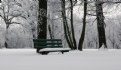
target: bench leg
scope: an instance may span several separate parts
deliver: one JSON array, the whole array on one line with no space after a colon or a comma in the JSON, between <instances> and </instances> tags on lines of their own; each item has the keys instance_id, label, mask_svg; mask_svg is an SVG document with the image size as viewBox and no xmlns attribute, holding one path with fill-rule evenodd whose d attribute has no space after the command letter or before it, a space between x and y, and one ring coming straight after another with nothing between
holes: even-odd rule
<instances>
[{"instance_id":1,"label":"bench leg","mask_svg":"<svg viewBox=\"0 0 121 70\"><path fill-rule=\"evenodd\" d=\"M37 47L36 52L39 53L40 48L39 50Z\"/></svg>"},{"instance_id":2,"label":"bench leg","mask_svg":"<svg viewBox=\"0 0 121 70\"><path fill-rule=\"evenodd\" d=\"M64 54L63 50L61 53Z\"/></svg>"},{"instance_id":3,"label":"bench leg","mask_svg":"<svg viewBox=\"0 0 121 70\"><path fill-rule=\"evenodd\" d=\"M64 54L64 52L69 52L69 50L65 50L67 51L61 51L62 54Z\"/></svg>"}]
</instances>

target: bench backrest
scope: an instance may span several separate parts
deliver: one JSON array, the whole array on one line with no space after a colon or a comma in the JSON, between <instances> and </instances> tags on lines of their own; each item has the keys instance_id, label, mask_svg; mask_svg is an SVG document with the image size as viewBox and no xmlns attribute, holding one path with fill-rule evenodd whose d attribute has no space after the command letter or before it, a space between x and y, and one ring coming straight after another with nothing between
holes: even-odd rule
<instances>
[{"instance_id":1,"label":"bench backrest","mask_svg":"<svg viewBox=\"0 0 121 70\"><path fill-rule=\"evenodd\" d=\"M33 39L34 44L34 48L57 48L62 47L62 43L61 39Z\"/></svg>"}]
</instances>

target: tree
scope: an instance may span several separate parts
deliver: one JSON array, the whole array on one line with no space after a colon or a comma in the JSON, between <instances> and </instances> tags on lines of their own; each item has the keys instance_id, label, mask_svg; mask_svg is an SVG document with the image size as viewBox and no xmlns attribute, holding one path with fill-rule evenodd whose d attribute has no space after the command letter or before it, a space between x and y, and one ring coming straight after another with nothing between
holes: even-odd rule
<instances>
[{"instance_id":1,"label":"tree","mask_svg":"<svg viewBox=\"0 0 121 70\"><path fill-rule=\"evenodd\" d=\"M84 0L84 12L83 21L83 25L82 32L81 36L79 40L78 50L82 51L82 50L83 46L82 48L85 36L86 23L86 19L87 11L87 0Z\"/></svg>"},{"instance_id":2,"label":"tree","mask_svg":"<svg viewBox=\"0 0 121 70\"><path fill-rule=\"evenodd\" d=\"M4 21L6 25L6 30L9 30L8 29L11 24L19 24L21 23L13 22L12 23L12 19L13 19L17 17L21 17L25 19L27 19L22 15L22 11L18 10L20 9L15 9L15 5L16 7L20 7L21 9L22 5L21 4L15 1L10 0L6 0L2 1L2 2L0 6L0 12L1 10L0 15L0 16ZM5 47L8 48L7 42L5 40ZM7 35L7 31L6 31L6 35ZM7 41L7 38L6 39Z\"/></svg>"},{"instance_id":3,"label":"tree","mask_svg":"<svg viewBox=\"0 0 121 70\"><path fill-rule=\"evenodd\" d=\"M73 23L73 7L77 2L77 0L75 0L74 4L73 5L73 0L70 0L70 12L71 16L70 14L71 20L70 18L71 27L72 37L73 45L75 48L76 49L77 48L75 36Z\"/></svg>"},{"instance_id":4,"label":"tree","mask_svg":"<svg viewBox=\"0 0 121 70\"><path fill-rule=\"evenodd\" d=\"M65 37L68 45L72 50L73 48L72 44L71 46L72 41L70 39L70 35L68 35L69 29L68 31L69 28L68 27L66 15L65 2L65 0L61 0L62 13L62 17L64 30Z\"/></svg>"},{"instance_id":5,"label":"tree","mask_svg":"<svg viewBox=\"0 0 121 70\"><path fill-rule=\"evenodd\" d=\"M99 1L98 1L95 3L96 7L96 12L97 22L98 36L99 43L99 47L100 49L103 44L105 49L106 48L107 48L106 38L105 33L105 25L103 12L103 8L102 7L103 3Z\"/></svg>"},{"instance_id":6,"label":"tree","mask_svg":"<svg viewBox=\"0 0 121 70\"><path fill-rule=\"evenodd\" d=\"M38 39L46 39L47 37L47 0L38 0L39 2L39 7L38 20L39 20L38 23Z\"/></svg>"},{"instance_id":7,"label":"tree","mask_svg":"<svg viewBox=\"0 0 121 70\"><path fill-rule=\"evenodd\" d=\"M77 49L75 37L74 33L73 20L73 2L74 1L70 0L71 7L70 5L71 12L70 10L71 16L71 20L70 18L71 24L71 31L70 31L67 19L66 10L65 5L66 7L66 1L65 0L61 0L62 16L63 23L64 33L68 46L73 50Z\"/></svg>"},{"instance_id":8,"label":"tree","mask_svg":"<svg viewBox=\"0 0 121 70\"><path fill-rule=\"evenodd\" d=\"M35 37L36 36L37 38L36 32L37 26L36 28L37 21L36 23L37 19L37 13L36 13L38 9L37 8L37 1L27 0L2 0L2 3L0 5L0 18L5 22L0 24L4 24L6 25L5 27L6 29L4 30L5 36L4 34L5 38L5 41L4 39L5 45L5 47L8 48L15 48L32 47L33 45L32 43L33 39L32 41L33 37ZM19 29L20 28L22 29ZM12 34L14 35L11 35Z\"/></svg>"}]
</instances>

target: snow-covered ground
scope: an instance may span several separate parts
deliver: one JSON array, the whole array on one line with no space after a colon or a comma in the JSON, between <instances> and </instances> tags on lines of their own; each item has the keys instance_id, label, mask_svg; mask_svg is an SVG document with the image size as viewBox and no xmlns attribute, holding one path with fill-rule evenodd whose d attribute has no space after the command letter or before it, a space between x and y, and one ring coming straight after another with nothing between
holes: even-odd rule
<instances>
[{"instance_id":1,"label":"snow-covered ground","mask_svg":"<svg viewBox=\"0 0 121 70\"><path fill-rule=\"evenodd\" d=\"M0 70L121 70L121 50L95 50L93 49L89 50L85 50L81 52L79 51L71 51L64 54L58 53L59 52L53 53L49 53L51 54L45 55L37 54L35 49L0 49Z\"/></svg>"}]
</instances>

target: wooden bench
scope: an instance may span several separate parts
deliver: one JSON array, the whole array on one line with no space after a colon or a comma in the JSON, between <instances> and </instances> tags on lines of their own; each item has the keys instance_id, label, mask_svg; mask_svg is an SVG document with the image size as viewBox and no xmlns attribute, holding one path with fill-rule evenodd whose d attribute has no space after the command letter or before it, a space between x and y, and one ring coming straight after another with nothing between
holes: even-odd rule
<instances>
[{"instance_id":1,"label":"wooden bench","mask_svg":"<svg viewBox=\"0 0 121 70\"><path fill-rule=\"evenodd\" d=\"M62 52L62 54L65 52L69 52L69 49L65 48L63 48L61 39L33 39L34 44L34 48L36 48L36 52L42 54L43 55L44 54L48 54L50 52ZM55 48L53 49L50 48Z\"/></svg>"}]
</instances>

